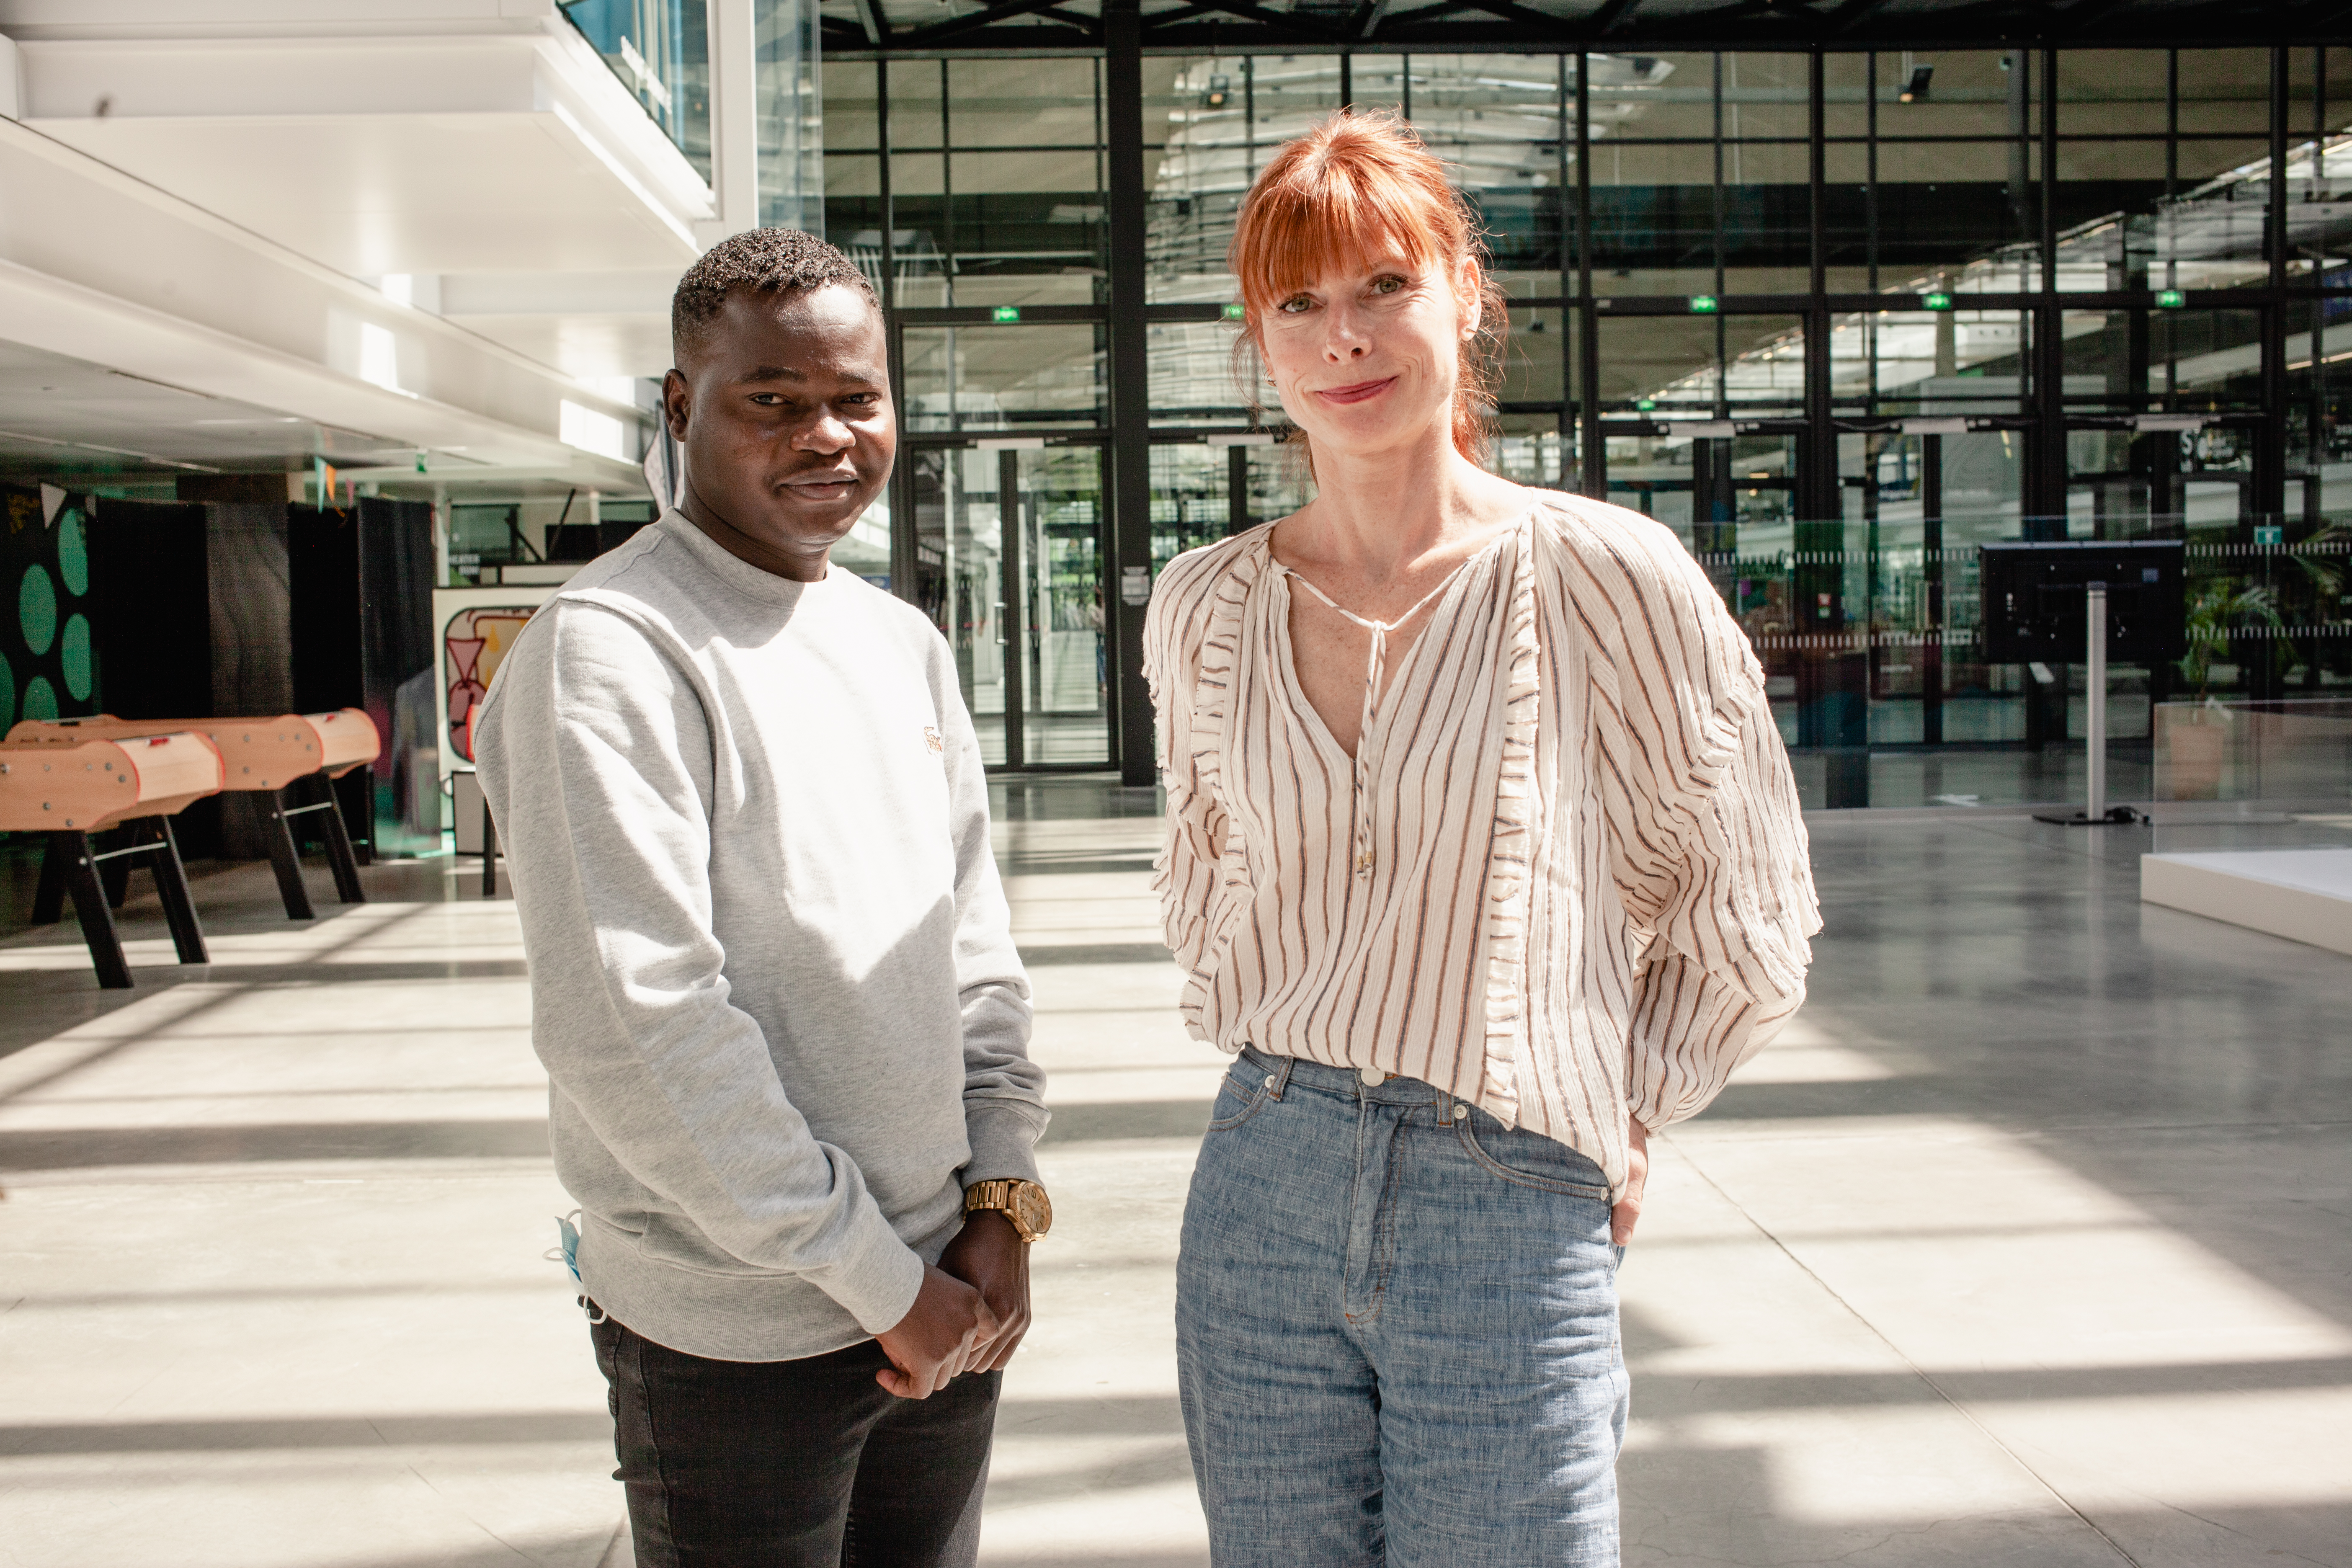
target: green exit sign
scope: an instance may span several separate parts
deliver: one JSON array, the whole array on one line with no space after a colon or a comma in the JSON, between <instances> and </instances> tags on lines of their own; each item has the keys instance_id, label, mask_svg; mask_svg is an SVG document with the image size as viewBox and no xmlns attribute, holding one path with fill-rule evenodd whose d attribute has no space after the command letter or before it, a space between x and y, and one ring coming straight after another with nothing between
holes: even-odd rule
<instances>
[{"instance_id":1,"label":"green exit sign","mask_svg":"<svg viewBox=\"0 0 2352 1568\"><path fill-rule=\"evenodd\" d=\"M1954 305L1953 298L1948 292L1937 291L1925 294L1920 298L1923 308L1930 311L1948 311L1952 310Z\"/></svg>"},{"instance_id":2,"label":"green exit sign","mask_svg":"<svg viewBox=\"0 0 2352 1568\"><path fill-rule=\"evenodd\" d=\"M1239 321L1244 318L1244 308L1240 302L1226 303L1223 308L1223 319Z\"/></svg>"},{"instance_id":3,"label":"green exit sign","mask_svg":"<svg viewBox=\"0 0 2352 1568\"><path fill-rule=\"evenodd\" d=\"M1649 411L1654 409L1656 405L1654 398L1643 398L1636 401L1636 408L1641 411Z\"/></svg>"},{"instance_id":4,"label":"green exit sign","mask_svg":"<svg viewBox=\"0 0 2352 1568\"><path fill-rule=\"evenodd\" d=\"M2168 289L2156 292L2155 300L2159 309L2175 310L2182 308L2185 304L2185 296L2182 290Z\"/></svg>"},{"instance_id":5,"label":"green exit sign","mask_svg":"<svg viewBox=\"0 0 2352 1568\"><path fill-rule=\"evenodd\" d=\"M1719 310L1719 300L1716 296L1706 294L1688 296L1687 306L1691 313L1717 313Z\"/></svg>"},{"instance_id":6,"label":"green exit sign","mask_svg":"<svg viewBox=\"0 0 2352 1568\"><path fill-rule=\"evenodd\" d=\"M1018 306L1000 305L992 310L992 321L997 323L1017 323L1021 319L1021 313Z\"/></svg>"}]
</instances>

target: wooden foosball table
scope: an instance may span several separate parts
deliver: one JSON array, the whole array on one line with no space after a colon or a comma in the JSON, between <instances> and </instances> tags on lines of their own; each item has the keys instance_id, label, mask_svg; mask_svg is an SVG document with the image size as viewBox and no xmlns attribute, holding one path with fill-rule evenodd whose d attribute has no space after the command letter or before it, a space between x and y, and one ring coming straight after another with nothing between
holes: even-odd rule
<instances>
[{"instance_id":1,"label":"wooden foosball table","mask_svg":"<svg viewBox=\"0 0 2352 1568\"><path fill-rule=\"evenodd\" d=\"M181 963L205 963L209 958L169 819L191 803L220 792L225 775L221 752L206 735L184 731L157 733L151 724L145 732L109 737L85 736L64 742L0 742L0 830L44 833L47 843L39 903L49 900L51 922L69 893L100 982L110 989L132 985L100 868L143 858L152 871ZM108 850L93 850L89 836L127 823L131 828L131 842Z\"/></svg>"},{"instance_id":2,"label":"wooden foosball table","mask_svg":"<svg viewBox=\"0 0 2352 1568\"><path fill-rule=\"evenodd\" d=\"M353 708L328 712L246 719L123 720L106 715L73 720L21 722L7 732L7 746L74 746L95 739L112 740L166 732L203 734L219 753L224 770L220 792L254 795L288 918L314 919L292 829L296 818L320 813L324 842L339 899L347 904L365 901L353 847L328 782L374 761L382 749L377 731L365 713ZM42 895L36 900L35 922L43 924L58 919L61 886L45 863ZM315 795L317 799L295 805L297 794Z\"/></svg>"}]
</instances>

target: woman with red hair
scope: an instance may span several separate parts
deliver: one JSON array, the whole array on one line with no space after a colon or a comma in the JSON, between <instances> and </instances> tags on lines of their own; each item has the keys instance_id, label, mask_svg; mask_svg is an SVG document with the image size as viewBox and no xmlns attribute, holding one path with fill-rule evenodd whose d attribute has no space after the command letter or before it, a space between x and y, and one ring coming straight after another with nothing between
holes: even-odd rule
<instances>
[{"instance_id":1,"label":"woman with red hair","mask_svg":"<svg viewBox=\"0 0 2352 1568\"><path fill-rule=\"evenodd\" d=\"M1243 349L1264 363L1308 463L1318 494L1295 514L1177 558L1157 584L1146 634L1170 816L1155 873L1190 1030L1236 1057L1215 1103L1189 1197L1177 1282L1181 1396L1217 1568L1616 1563L1615 1466L1627 1409L1614 1276L1641 1205L1649 1132L1697 1112L1801 1004L1817 914L1798 801L1756 658L1705 575L1667 530L1629 510L1514 484L1483 470L1494 363L1507 319L1472 217L1438 162L1396 118L1341 112L1279 153L1249 192L1230 252L1244 303Z\"/></svg>"}]
</instances>

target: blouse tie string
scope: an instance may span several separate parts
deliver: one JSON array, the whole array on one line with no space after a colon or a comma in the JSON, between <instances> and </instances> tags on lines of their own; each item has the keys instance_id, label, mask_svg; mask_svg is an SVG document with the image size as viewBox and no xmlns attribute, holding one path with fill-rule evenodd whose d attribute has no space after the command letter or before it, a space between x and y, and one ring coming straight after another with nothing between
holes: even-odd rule
<instances>
[{"instance_id":1,"label":"blouse tie string","mask_svg":"<svg viewBox=\"0 0 2352 1568\"><path fill-rule=\"evenodd\" d=\"M1365 802L1370 785L1369 756L1373 723L1384 678L1388 635L1404 626L1446 591L1470 563L1467 559L1452 570L1430 593L1391 622L1376 621L1347 610L1307 578L1291 570L1287 574L1339 616L1370 633L1371 638L1357 746L1351 760L1353 781L1359 798L1356 818L1355 868L1359 876L1369 876L1372 868L1371 827Z\"/></svg>"}]
</instances>

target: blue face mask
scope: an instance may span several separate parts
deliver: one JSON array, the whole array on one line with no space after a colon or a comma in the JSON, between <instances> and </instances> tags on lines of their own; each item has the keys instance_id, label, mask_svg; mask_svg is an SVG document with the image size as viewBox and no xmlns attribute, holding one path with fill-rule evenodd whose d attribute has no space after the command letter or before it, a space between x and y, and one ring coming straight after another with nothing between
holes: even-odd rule
<instances>
[{"instance_id":1,"label":"blue face mask","mask_svg":"<svg viewBox=\"0 0 2352 1568\"><path fill-rule=\"evenodd\" d=\"M579 1269L577 1258L581 1237L574 1222L582 1211L574 1210L570 1216L556 1216L559 1229L559 1246L542 1255L546 1259L563 1263L578 1289L575 1299L593 1325L607 1321L601 1309L592 1310Z\"/></svg>"}]
</instances>

